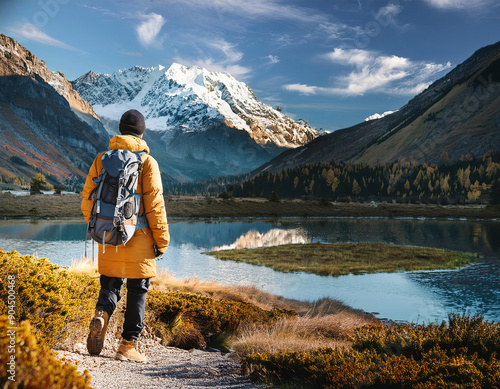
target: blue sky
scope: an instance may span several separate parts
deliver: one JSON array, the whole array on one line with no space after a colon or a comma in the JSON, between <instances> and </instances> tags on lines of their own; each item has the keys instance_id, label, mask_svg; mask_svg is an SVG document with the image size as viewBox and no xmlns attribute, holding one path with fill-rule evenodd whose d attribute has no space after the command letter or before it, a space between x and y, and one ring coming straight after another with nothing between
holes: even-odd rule
<instances>
[{"instance_id":1,"label":"blue sky","mask_svg":"<svg viewBox=\"0 0 500 389\"><path fill-rule=\"evenodd\" d=\"M429 84L466 59L478 48L500 41L500 0L261 0L31 0L2 0L0 4L0 32L13 37L48 64L50 70L63 72L70 81L91 70L100 73L110 73L137 65L148 67L160 64L167 67L173 62L202 66L208 69L228 72L251 87L259 99L274 106L280 106L290 117L307 119L314 127L334 130L357 124L372 114L396 110Z\"/></svg>"}]
</instances>

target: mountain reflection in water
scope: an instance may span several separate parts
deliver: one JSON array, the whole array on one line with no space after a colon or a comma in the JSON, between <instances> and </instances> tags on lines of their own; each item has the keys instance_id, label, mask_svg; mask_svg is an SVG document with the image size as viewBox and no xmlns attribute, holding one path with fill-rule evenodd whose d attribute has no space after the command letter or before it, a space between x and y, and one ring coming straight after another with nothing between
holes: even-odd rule
<instances>
[{"instance_id":1,"label":"mountain reflection in water","mask_svg":"<svg viewBox=\"0 0 500 389\"><path fill-rule=\"evenodd\" d=\"M214 251L234 249L253 248L274 246L288 244L302 244L311 242L311 238L308 237L306 231L302 228L297 228L295 229L273 229L264 233L261 233L255 230L251 230L237 238L235 242L227 245L216 246L211 249Z\"/></svg>"}]
</instances>

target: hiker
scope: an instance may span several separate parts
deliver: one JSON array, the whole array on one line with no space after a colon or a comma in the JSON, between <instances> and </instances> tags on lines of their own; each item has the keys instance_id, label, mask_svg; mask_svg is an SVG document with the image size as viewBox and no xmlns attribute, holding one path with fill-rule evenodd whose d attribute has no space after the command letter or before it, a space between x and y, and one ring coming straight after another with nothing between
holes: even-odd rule
<instances>
[{"instance_id":1,"label":"hiker","mask_svg":"<svg viewBox=\"0 0 500 389\"><path fill-rule=\"evenodd\" d=\"M127 150L139 154L143 164L138 177L136 193L140 195L140 204L139 215L147 220L146 226L138 225L131 239L124 245L103 245L99 242L98 269L100 276L100 290L87 341L87 349L91 355L99 355L103 346L108 322L120 299L120 289L126 278L127 286L127 301L121 342L115 356L116 359L140 362L145 362L148 358L136 349L136 342L142 332L146 301L151 278L156 276L156 259L166 251L170 238L164 201L160 171L157 161L150 155L147 143L142 139L146 129L144 116L138 110L129 110L122 115L119 125L120 135L114 136L109 143L109 150ZM103 167L102 157L106 153L102 152L95 159L89 171L83 191L81 209L88 224L93 210L96 182Z\"/></svg>"}]
</instances>

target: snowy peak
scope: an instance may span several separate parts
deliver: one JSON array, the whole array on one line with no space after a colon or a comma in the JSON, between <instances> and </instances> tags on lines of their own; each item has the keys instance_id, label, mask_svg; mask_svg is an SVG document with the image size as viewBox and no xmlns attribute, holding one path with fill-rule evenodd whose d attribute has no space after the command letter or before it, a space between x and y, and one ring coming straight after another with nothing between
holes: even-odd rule
<instances>
[{"instance_id":1,"label":"snowy peak","mask_svg":"<svg viewBox=\"0 0 500 389\"><path fill-rule=\"evenodd\" d=\"M248 86L226 73L215 72L195 66L189 67L174 62L167 70L162 66L146 68L138 66L116 72L111 75L88 73L74 81L73 85L85 99L91 103L99 116L116 122L124 111L131 108L141 109L146 118L148 129L165 133L166 138L173 130L191 131L205 131L208 127L223 124L231 128L245 131L260 145L273 144L279 147L291 148L301 146L318 136L317 132L306 123L295 122L282 113L259 101Z\"/></svg>"},{"instance_id":2,"label":"snowy peak","mask_svg":"<svg viewBox=\"0 0 500 389\"><path fill-rule=\"evenodd\" d=\"M100 74L90 71L72 82L74 87L88 102L94 106L105 106L122 102L128 102L133 100L137 95L152 78L152 74L155 73L155 68L145 68L137 66L130 69L124 70L120 70L112 74Z\"/></svg>"}]
</instances>

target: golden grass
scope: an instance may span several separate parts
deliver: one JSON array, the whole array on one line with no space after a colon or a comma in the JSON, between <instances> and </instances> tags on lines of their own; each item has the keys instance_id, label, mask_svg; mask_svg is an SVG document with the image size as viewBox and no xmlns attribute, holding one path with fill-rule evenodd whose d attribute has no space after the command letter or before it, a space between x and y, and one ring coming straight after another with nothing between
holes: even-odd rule
<instances>
[{"instance_id":1,"label":"golden grass","mask_svg":"<svg viewBox=\"0 0 500 389\"><path fill-rule=\"evenodd\" d=\"M271 326L251 324L241 327L237 335L230 340L230 347L241 356L256 352L277 352L283 350L307 351L322 347L348 347L349 343L345 339L354 329L369 325L381 325L380 321L362 311L353 309L338 301L326 298L312 303L303 301L293 300L263 292L254 287L231 287L223 286L215 282L203 282L196 278L179 279L170 274L166 270L162 270L152 283L153 288L168 291L180 291L198 294L218 300L227 300L243 302L253 304L268 311L273 308L293 310L300 315L296 318L284 318L279 320Z\"/></svg>"},{"instance_id":2,"label":"golden grass","mask_svg":"<svg viewBox=\"0 0 500 389\"><path fill-rule=\"evenodd\" d=\"M292 309L288 306L292 303L292 299L285 303L285 299L278 296L274 296L261 291L254 287L234 286L236 287L224 286L212 281L201 281L195 277L180 279L169 273L167 270L163 269L159 273L152 281L152 287L159 290L177 292L177 291L196 294L212 298L216 300L226 300L249 303L256 305L263 309L268 310L275 308L283 309L281 308Z\"/></svg>"},{"instance_id":3,"label":"golden grass","mask_svg":"<svg viewBox=\"0 0 500 389\"><path fill-rule=\"evenodd\" d=\"M313 302L309 302L290 299L264 292L255 287L241 286L224 286L215 282L205 281L201 281L195 277L184 279L177 278L164 269L152 281L152 288L164 291L177 291L196 294L212 298L216 300L228 300L253 304L265 310L275 309L287 309L295 311L300 315L322 315L337 314L340 312L352 311L355 315L360 317L365 323L374 320L362 311L353 309L336 300L326 298Z\"/></svg>"},{"instance_id":4,"label":"golden grass","mask_svg":"<svg viewBox=\"0 0 500 389\"><path fill-rule=\"evenodd\" d=\"M500 327L498 323L486 322L481 315L470 316L450 314L447 322L423 325L407 324L395 324L391 326L366 327L355 331L350 340L350 348L320 348L308 351L287 350L274 353L256 353L242 356L243 370L256 380L263 381L272 387L303 388L417 388L421 389L500 388L500 361L496 358L500 345Z\"/></svg>"},{"instance_id":5,"label":"golden grass","mask_svg":"<svg viewBox=\"0 0 500 389\"><path fill-rule=\"evenodd\" d=\"M239 334L233 341L233 347L238 354L243 355L255 353L274 353L285 350L290 350L306 352L319 348L328 347L332 348L339 347L349 348L349 342L345 339L356 329L369 324L374 325L381 325L379 321L358 315L349 310L345 310L335 314L319 315L313 316L309 314L295 318L283 318L271 326L263 326L251 325L241 330Z\"/></svg>"},{"instance_id":6,"label":"golden grass","mask_svg":"<svg viewBox=\"0 0 500 389\"><path fill-rule=\"evenodd\" d=\"M216 300L228 300L253 304L265 310L278 309L290 309L302 316L347 315L349 311L353 313L351 319L356 318L360 325L369 324L373 324L378 321L362 311L351 308L336 300L324 298L314 302L309 302L290 299L264 292L255 287L243 286L225 286L213 281L201 281L197 278L193 277L182 279L176 277L165 269L162 269L155 278L152 279L151 288L162 291L191 293L212 298ZM76 274L84 274L96 277L100 276L97 270L97 263L93 263L91 258L81 258L83 259L73 261L68 270Z\"/></svg>"},{"instance_id":7,"label":"golden grass","mask_svg":"<svg viewBox=\"0 0 500 389\"><path fill-rule=\"evenodd\" d=\"M209 297L215 300L225 300L241 302L252 304L266 310L276 309L288 309L297 312L299 316L294 319L284 318L271 325L263 325L249 324L240 328L236 336L230 338L230 345L240 356L255 352L274 352L282 350L298 350L305 351L320 347L349 347L345 339L354 329L367 325L381 325L380 321L362 311L353 309L335 300L325 298L315 302L307 302L289 299L264 292L254 287L234 287L224 286L214 282L201 281L195 277L184 279L178 278L162 269L156 277L152 279L151 289L170 292L184 292ZM97 266L90 258L85 258L73 262L69 270L70 272L98 277ZM122 315L113 315L109 330L111 339L118 335Z\"/></svg>"},{"instance_id":8,"label":"golden grass","mask_svg":"<svg viewBox=\"0 0 500 389\"><path fill-rule=\"evenodd\" d=\"M447 250L376 243L345 243L331 244L313 243L311 244L292 244L252 249L242 249L215 251L205 253L222 260L231 260L270 267L277 271L290 272L299 271L325 275L340 276L338 275L383 272L423 270L450 269L458 268L469 264L475 256L474 254L456 252Z\"/></svg>"},{"instance_id":9,"label":"golden grass","mask_svg":"<svg viewBox=\"0 0 500 389\"><path fill-rule=\"evenodd\" d=\"M83 257L83 258L72 261L71 265L68 269L71 273L87 275L94 277L98 277L99 275L98 268L97 259L94 261L90 258Z\"/></svg>"}]
</instances>

